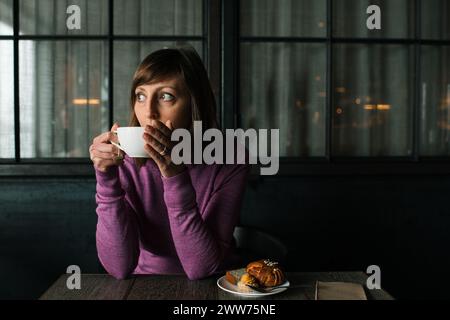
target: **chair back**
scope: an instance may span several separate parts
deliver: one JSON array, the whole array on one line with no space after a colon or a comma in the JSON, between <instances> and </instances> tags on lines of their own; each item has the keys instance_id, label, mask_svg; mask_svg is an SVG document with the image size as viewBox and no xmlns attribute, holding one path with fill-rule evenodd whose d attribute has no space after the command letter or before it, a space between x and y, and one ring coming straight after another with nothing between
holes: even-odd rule
<instances>
[{"instance_id":1,"label":"chair back","mask_svg":"<svg viewBox=\"0 0 450 320\"><path fill-rule=\"evenodd\" d=\"M280 239L266 232L254 228L242 226L237 226L234 231L234 237L236 241L237 250L241 264L245 265L250 262L261 259L270 259L278 262L282 265L285 265L288 251L287 248Z\"/></svg>"}]
</instances>

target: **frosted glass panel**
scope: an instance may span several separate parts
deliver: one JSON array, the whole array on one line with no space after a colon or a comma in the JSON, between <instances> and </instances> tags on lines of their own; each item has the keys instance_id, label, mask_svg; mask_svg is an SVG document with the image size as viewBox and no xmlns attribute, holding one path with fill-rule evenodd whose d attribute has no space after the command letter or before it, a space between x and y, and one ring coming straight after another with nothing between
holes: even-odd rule
<instances>
[{"instance_id":1,"label":"frosted glass panel","mask_svg":"<svg viewBox=\"0 0 450 320\"><path fill-rule=\"evenodd\" d=\"M56 35L100 35L108 33L108 0L25 0L20 1L20 30L21 34ZM67 9L71 6L77 6L79 9L79 29L72 18L77 17L78 11L71 10L67 14ZM70 26L70 30L67 25L68 20ZM72 23L76 28L72 30Z\"/></svg>"},{"instance_id":2,"label":"frosted glass panel","mask_svg":"<svg viewBox=\"0 0 450 320\"><path fill-rule=\"evenodd\" d=\"M317 37L325 37L327 28L326 19L326 0L240 0L240 7L241 35L246 36L294 36Z\"/></svg>"},{"instance_id":3,"label":"frosted glass panel","mask_svg":"<svg viewBox=\"0 0 450 320\"><path fill-rule=\"evenodd\" d=\"M340 44L334 46L334 69L333 109L333 132L332 149L333 155L342 156L408 156L412 154L412 120L415 96L414 83L414 51L412 47L399 45L350 45Z\"/></svg>"},{"instance_id":4,"label":"frosted glass panel","mask_svg":"<svg viewBox=\"0 0 450 320\"><path fill-rule=\"evenodd\" d=\"M88 148L95 136L102 132L109 130L108 120L109 116L107 79L108 73L108 48L107 43L100 41L20 41L20 108L21 156L25 158L38 157L88 157Z\"/></svg>"},{"instance_id":5,"label":"frosted glass panel","mask_svg":"<svg viewBox=\"0 0 450 320\"><path fill-rule=\"evenodd\" d=\"M407 0L339 0L333 2L333 35L337 37L383 38L410 38L414 37L415 29L415 1ZM367 20L370 16L367 12L367 8L371 5L377 5L380 9L381 25L381 29L374 29L372 30L367 28Z\"/></svg>"},{"instance_id":6,"label":"frosted glass panel","mask_svg":"<svg viewBox=\"0 0 450 320\"><path fill-rule=\"evenodd\" d=\"M421 86L420 117L421 141L420 154L427 156L439 155L440 156L450 156L450 46L422 46Z\"/></svg>"},{"instance_id":7,"label":"frosted glass panel","mask_svg":"<svg viewBox=\"0 0 450 320\"><path fill-rule=\"evenodd\" d=\"M15 158L14 126L14 85L13 52L13 41L4 40L0 42L0 100L0 158Z\"/></svg>"},{"instance_id":8,"label":"frosted glass panel","mask_svg":"<svg viewBox=\"0 0 450 320\"><path fill-rule=\"evenodd\" d=\"M241 47L240 100L239 104L242 120L241 125L246 128L265 129L280 129L280 156L325 156L326 84L326 44L257 43L243 43Z\"/></svg>"},{"instance_id":9,"label":"frosted glass panel","mask_svg":"<svg viewBox=\"0 0 450 320\"><path fill-rule=\"evenodd\" d=\"M13 0L0 0L0 35L13 35Z\"/></svg>"},{"instance_id":10,"label":"frosted glass panel","mask_svg":"<svg viewBox=\"0 0 450 320\"><path fill-rule=\"evenodd\" d=\"M203 0L114 0L114 33L121 35L174 35L201 36L203 31Z\"/></svg>"}]
</instances>

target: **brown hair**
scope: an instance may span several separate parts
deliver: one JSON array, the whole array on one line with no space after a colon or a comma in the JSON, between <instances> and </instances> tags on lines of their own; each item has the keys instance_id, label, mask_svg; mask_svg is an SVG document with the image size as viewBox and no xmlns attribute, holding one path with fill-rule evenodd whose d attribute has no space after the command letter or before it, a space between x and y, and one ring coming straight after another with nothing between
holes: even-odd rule
<instances>
[{"instance_id":1,"label":"brown hair","mask_svg":"<svg viewBox=\"0 0 450 320\"><path fill-rule=\"evenodd\" d=\"M199 55L192 46L161 49L153 52L146 57L139 65L133 77L130 99L131 115L130 126L141 126L134 111L134 107L136 100L135 91L138 86L152 83L164 80L172 77L181 76L187 89L190 98L191 116L191 126L188 128L192 133L194 121L202 121L203 131L212 128L219 128L216 116L216 103L206 70ZM146 163L147 158L136 158L135 162L139 168Z\"/></svg>"}]
</instances>

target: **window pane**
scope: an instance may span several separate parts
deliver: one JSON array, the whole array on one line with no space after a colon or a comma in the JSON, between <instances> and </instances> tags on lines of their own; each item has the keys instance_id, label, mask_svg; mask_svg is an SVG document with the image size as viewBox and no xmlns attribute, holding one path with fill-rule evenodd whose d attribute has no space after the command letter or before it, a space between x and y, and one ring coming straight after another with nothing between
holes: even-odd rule
<instances>
[{"instance_id":1,"label":"window pane","mask_svg":"<svg viewBox=\"0 0 450 320\"><path fill-rule=\"evenodd\" d=\"M116 0L114 3L114 34L137 35L196 35L200 36L203 34L202 29L203 21L202 0Z\"/></svg>"},{"instance_id":2,"label":"window pane","mask_svg":"<svg viewBox=\"0 0 450 320\"><path fill-rule=\"evenodd\" d=\"M13 49L13 41L0 41L0 88L0 158L15 158L14 125L14 90Z\"/></svg>"},{"instance_id":3,"label":"window pane","mask_svg":"<svg viewBox=\"0 0 450 320\"><path fill-rule=\"evenodd\" d=\"M326 44L248 43L241 45L240 106L243 128L268 129L280 129L280 156L325 156L325 121L326 99L325 89L326 85Z\"/></svg>"},{"instance_id":4,"label":"window pane","mask_svg":"<svg viewBox=\"0 0 450 320\"><path fill-rule=\"evenodd\" d=\"M326 37L326 0L240 0L240 14L241 36L285 36Z\"/></svg>"},{"instance_id":5,"label":"window pane","mask_svg":"<svg viewBox=\"0 0 450 320\"><path fill-rule=\"evenodd\" d=\"M198 41L186 42L178 42L166 41L162 42L136 41L116 41L114 44L114 95L114 121L118 122L120 126L126 126L129 124L131 115L130 108L130 93L133 76L139 64L146 56L152 52L165 47L189 45L193 46L202 58L202 42ZM123 59L123 57L127 57L127 59Z\"/></svg>"},{"instance_id":6,"label":"window pane","mask_svg":"<svg viewBox=\"0 0 450 320\"><path fill-rule=\"evenodd\" d=\"M446 46L424 46L422 49L422 67L421 72L422 76L421 87L421 110L420 114L421 126L421 147L420 151L421 155L431 156L450 155L450 47Z\"/></svg>"},{"instance_id":7,"label":"window pane","mask_svg":"<svg viewBox=\"0 0 450 320\"><path fill-rule=\"evenodd\" d=\"M411 155L412 119L414 99L413 81L414 77L413 58L413 47L398 45L341 45L334 46L335 55L334 59L333 120L333 154L339 156L406 156Z\"/></svg>"},{"instance_id":8,"label":"window pane","mask_svg":"<svg viewBox=\"0 0 450 320\"><path fill-rule=\"evenodd\" d=\"M20 32L23 34L56 35L54 34L63 35L69 34L74 35L92 35L107 34L108 30L108 0L74 0L70 1L50 0L27 0L25 1L20 1ZM79 29L68 29L67 22L72 26L74 21L73 19L77 15L71 10L67 13L68 7L75 4L80 10L80 22Z\"/></svg>"},{"instance_id":9,"label":"window pane","mask_svg":"<svg viewBox=\"0 0 450 320\"><path fill-rule=\"evenodd\" d=\"M422 21L421 25L422 29L422 37L430 39L450 39L450 1L446 0L421 0L422 8Z\"/></svg>"},{"instance_id":10,"label":"window pane","mask_svg":"<svg viewBox=\"0 0 450 320\"><path fill-rule=\"evenodd\" d=\"M100 41L21 41L19 46L20 60L20 110L21 156L25 158L56 157L88 157L88 148L95 136L102 132L109 130L108 117L109 116L107 95L108 57L107 44Z\"/></svg>"},{"instance_id":11,"label":"window pane","mask_svg":"<svg viewBox=\"0 0 450 320\"><path fill-rule=\"evenodd\" d=\"M13 35L13 0L0 0L0 35Z\"/></svg>"},{"instance_id":12,"label":"window pane","mask_svg":"<svg viewBox=\"0 0 450 320\"><path fill-rule=\"evenodd\" d=\"M414 13L414 1L408 0L340 0L338 1L333 1L333 34L337 37L385 38L409 38L414 37L415 24ZM367 19L372 15L367 13L367 8L371 5L379 5L381 12L381 29L369 30L367 26Z\"/></svg>"}]
</instances>

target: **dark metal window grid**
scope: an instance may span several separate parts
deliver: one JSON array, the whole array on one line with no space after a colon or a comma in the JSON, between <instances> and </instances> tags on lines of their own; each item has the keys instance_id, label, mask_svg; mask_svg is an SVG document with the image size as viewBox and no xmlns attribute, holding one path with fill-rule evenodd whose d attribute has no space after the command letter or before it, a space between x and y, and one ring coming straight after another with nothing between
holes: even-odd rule
<instances>
[{"instance_id":1,"label":"dark metal window grid","mask_svg":"<svg viewBox=\"0 0 450 320\"><path fill-rule=\"evenodd\" d=\"M19 75L19 42L23 40L47 40L51 41L64 40L75 40L95 41L102 40L107 41L108 50L108 92L109 114L108 122L111 128L114 118L113 84L114 68L114 41L202 41L203 51L202 52L207 69L212 72L216 72L216 70L211 70L208 57L210 51L208 45L210 38L209 28L210 24L209 18L210 2L217 2L217 0L203 0L202 14L203 20L202 36L141 35L114 35L114 0L108 0L108 33L104 35L19 35L20 25L20 9L19 4L21 0L13 0L13 35L0 35L0 40L13 40L14 76L14 123L15 155L14 159L0 159L0 175L5 175L11 170L4 170L9 169L20 174L21 169L14 169L13 165L26 164L30 165L34 164L39 165L46 164L50 165L87 164L91 161L87 158L46 158L22 159L20 151L20 98ZM87 170L75 170L75 172L83 172ZM27 175L28 173L33 170L27 170Z\"/></svg>"},{"instance_id":2,"label":"dark metal window grid","mask_svg":"<svg viewBox=\"0 0 450 320\"><path fill-rule=\"evenodd\" d=\"M413 114L413 155L405 157L332 157L331 150L332 133L333 81L333 43L385 44L395 44L414 45L414 66L415 76L414 85L417 90L420 84L421 45L450 45L450 40L428 40L420 38L421 24L420 0L415 0L415 12L416 22L414 38L409 39L363 38L343 38L333 37L332 29L333 25L332 0L327 0L327 24L326 37L258 37L240 36L239 25L240 16L239 7L239 0L203 0L203 36L126 36L113 34L113 0L109 0L108 14L109 15L108 35L19 35L19 0L13 0L13 20L14 32L13 36L0 36L0 40L14 40L14 92L15 160L0 159L0 176L59 176L57 175L76 177L93 175L93 170L89 160L84 158L60 159L49 158L43 159L20 159L19 74L19 40L107 40L109 49L109 80L108 95L110 108L109 123L113 123L113 41L132 40L203 41L203 53L206 64L216 90L220 118L223 127L238 127L241 122L239 103L239 59L241 42L281 42L326 43L326 90L327 94L326 135L326 153L324 157L285 157L281 158L280 175L334 175L361 174L365 175L384 174L450 174L449 156L419 157L419 119L419 102L421 97L420 90L415 91Z\"/></svg>"},{"instance_id":3,"label":"dark metal window grid","mask_svg":"<svg viewBox=\"0 0 450 320\"><path fill-rule=\"evenodd\" d=\"M284 157L289 162L296 161L327 160L324 162L361 161L375 162L374 161L384 162L407 161L419 162L421 160L446 159L450 158L446 156L438 157L419 157L420 132L419 105L421 95L419 91L421 75L421 46L426 45L450 45L450 40L431 40L421 39L421 0L415 0L414 6L416 23L415 24L414 37L409 39L397 38L367 38L333 37L333 4L332 0L326 0L327 11L326 15L327 23L326 37L296 37L242 36L238 33L239 40L236 46L240 47L241 42L268 43L326 43L326 74L327 80L326 84L327 102L326 108L327 112L326 117L326 152L324 157ZM391 44L414 45L414 72L415 76L414 83L415 92L413 114L413 135L411 138L413 149L411 156L377 157L372 156L366 157L351 156L347 157L343 156L335 157L332 154L332 148L333 80L333 44L342 44L348 43L365 44L383 44L387 45ZM234 125L237 127L241 126L239 99L236 100L237 106L238 119ZM236 11L240 9L238 0L235 0L237 8ZM236 75L236 82L240 81L239 74ZM237 19L241 15L237 12ZM235 87L239 90L239 84ZM235 93L239 97L239 92Z\"/></svg>"}]
</instances>

